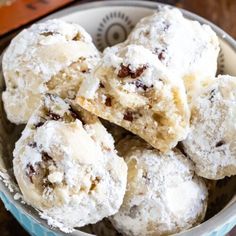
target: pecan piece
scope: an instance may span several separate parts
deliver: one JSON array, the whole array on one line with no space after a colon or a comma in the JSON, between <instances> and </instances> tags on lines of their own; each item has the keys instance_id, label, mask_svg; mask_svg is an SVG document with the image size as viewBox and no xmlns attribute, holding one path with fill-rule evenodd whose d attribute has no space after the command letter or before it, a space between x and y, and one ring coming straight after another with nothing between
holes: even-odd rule
<instances>
[{"instance_id":1,"label":"pecan piece","mask_svg":"<svg viewBox=\"0 0 236 236\"><path fill-rule=\"evenodd\" d=\"M124 114L123 119L131 122L133 121L133 112L129 111L126 111Z\"/></svg>"},{"instance_id":2,"label":"pecan piece","mask_svg":"<svg viewBox=\"0 0 236 236\"><path fill-rule=\"evenodd\" d=\"M122 64L121 63L121 68L118 72L118 77L120 78L124 78L129 76L134 79L140 76L144 71L145 70L148 68L146 67L148 66L144 65L138 68L134 71L133 72L130 68L130 65L125 66Z\"/></svg>"},{"instance_id":3,"label":"pecan piece","mask_svg":"<svg viewBox=\"0 0 236 236\"><path fill-rule=\"evenodd\" d=\"M137 69L136 70L136 71L131 73L131 78L136 78L140 76L144 71L145 70L147 69L147 65L146 67L145 65Z\"/></svg>"},{"instance_id":4,"label":"pecan piece","mask_svg":"<svg viewBox=\"0 0 236 236\"><path fill-rule=\"evenodd\" d=\"M121 68L118 73L118 77L120 78L124 78L129 76L131 72L129 68L129 64L128 66L123 66L125 65L121 64Z\"/></svg>"},{"instance_id":5,"label":"pecan piece","mask_svg":"<svg viewBox=\"0 0 236 236\"><path fill-rule=\"evenodd\" d=\"M107 97L105 101L105 105L109 107L111 107L112 103L112 101L110 97Z\"/></svg>"}]
</instances>

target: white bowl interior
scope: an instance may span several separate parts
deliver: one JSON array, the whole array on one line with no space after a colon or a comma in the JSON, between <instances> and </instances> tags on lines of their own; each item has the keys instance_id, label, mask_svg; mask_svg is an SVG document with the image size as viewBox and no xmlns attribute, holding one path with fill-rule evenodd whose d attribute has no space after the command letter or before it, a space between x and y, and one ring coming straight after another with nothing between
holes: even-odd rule
<instances>
[{"instance_id":1,"label":"white bowl interior","mask_svg":"<svg viewBox=\"0 0 236 236\"><path fill-rule=\"evenodd\" d=\"M134 2L130 1L114 1L106 3L95 3L85 4L80 6L67 9L43 19L44 20L51 18L60 18L69 22L76 22L83 26L92 36L96 45L100 50L124 40L133 27L139 19L145 16L150 15L159 4L139 1ZM0 110L0 170L7 173L12 177L11 181L14 186L14 179L11 168L12 166L12 151L14 147L14 143L18 138L23 127L23 126L18 127L11 124L7 121L2 104ZM208 218L214 215L228 204L231 204L230 208L234 207L234 211L236 211L236 202L234 197L236 190L236 178L227 178L217 183L217 190L212 198L211 205L208 212ZM220 40L221 50L219 58L219 65L218 72L232 75L236 75L236 66L234 65L236 60L236 48L235 43L232 38L231 38L220 29L212 25ZM207 230L210 231L213 226L211 225L217 222L222 223L226 221L226 217L230 217L234 216L233 210L228 210L224 216L220 213L203 224L185 233L177 234L180 235L199 235ZM29 207L23 206L17 201L14 203L23 210L29 213L29 209L34 218L43 224L46 225L44 221L39 218L37 213ZM186 17L206 23L203 19L185 11L183 11ZM9 192L4 186L0 187L11 199L14 194ZM4 85L3 78L0 78L0 91L4 91ZM78 231L72 235L81 235Z\"/></svg>"}]
</instances>

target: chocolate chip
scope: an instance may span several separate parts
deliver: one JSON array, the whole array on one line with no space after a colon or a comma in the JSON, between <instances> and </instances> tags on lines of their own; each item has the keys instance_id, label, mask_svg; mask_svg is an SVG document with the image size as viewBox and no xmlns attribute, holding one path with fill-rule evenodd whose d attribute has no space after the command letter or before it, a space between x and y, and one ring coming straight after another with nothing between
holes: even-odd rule
<instances>
[{"instance_id":1,"label":"chocolate chip","mask_svg":"<svg viewBox=\"0 0 236 236\"><path fill-rule=\"evenodd\" d=\"M33 177L36 173L35 169L34 168L31 164L27 164L26 168L27 168L26 174L30 180L31 182L32 184L33 182Z\"/></svg>"},{"instance_id":2,"label":"chocolate chip","mask_svg":"<svg viewBox=\"0 0 236 236\"><path fill-rule=\"evenodd\" d=\"M33 148L36 148L37 146L36 142L32 142L27 145Z\"/></svg>"},{"instance_id":3,"label":"chocolate chip","mask_svg":"<svg viewBox=\"0 0 236 236\"><path fill-rule=\"evenodd\" d=\"M51 156L48 155L48 153L43 151L41 154L42 154L42 160L46 162L49 161L53 160Z\"/></svg>"},{"instance_id":4,"label":"chocolate chip","mask_svg":"<svg viewBox=\"0 0 236 236\"><path fill-rule=\"evenodd\" d=\"M107 97L105 101L105 105L109 107L111 107L112 103L112 101L110 97Z\"/></svg>"},{"instance_id":5,"label":"chocolate chip","mask_svg":"<svg viewBox=\"0 0 236 236\"><path fill-rule=\"evenodd\" d=\"M225 141L221 140L222 141L217 142L215 146L215 147L219 147L224 145L225 143Z\"/></svg>"},{"instance_id":6,"label":"chocolate chip","mask_svg":"<svg viewBox=\"0 0 236 236\"><path fill-rule=\"evenodd\" d=\"M130 111L126 111L126 113L124 115L123 119L131 122L133 121L133 113Z\"/></svg>"},{"instance_id":7,"label":"chocolate chip","mask_svg":"<svg viewBox=\"0 0 236 236\"><path fill-rule=\"evenodd\" d=\"M118 77L120 78L124 78L129 76L134 79L140 76L144 71L145 70L148 68L146 67L148 66L144 65L138 68L134 71L133 72L130 68L130 65L126 66L125 66L122 64L121 63L121 68L118 73Z\"/></svg>"}]
</instances>

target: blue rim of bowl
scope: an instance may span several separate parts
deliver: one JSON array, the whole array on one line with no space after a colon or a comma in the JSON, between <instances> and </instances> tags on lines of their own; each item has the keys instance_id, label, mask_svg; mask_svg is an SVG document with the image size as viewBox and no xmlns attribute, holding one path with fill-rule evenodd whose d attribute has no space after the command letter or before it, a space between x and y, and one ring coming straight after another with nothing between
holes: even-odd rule
<instances>
[{"instance_id":1,"label":"blue rim of bowl","mask_svg":"<svg viewBox=\"0 0 236 236\"><path fill-rule=\"evenodd\" d=\"M236 201L229 206L223 209L217 214L208 220L197 226L185 231L174 235L179 236L203 236L212 233L216 232L221 229L221 227L228 225L236 225L236 206ZM91 9L96 8L109 7L113 7L117 6L122 7L135 7L146 8L154 10L159 6L169 5L168 4L146 1L140 1L110 0L105 1L97 1L90 3L83 3L76 6L70 7L55 13L48 16L37 22L41 22L49 19L58 18L77 12ZM183 9L179 8L185 17L191 20L196 20L201 23L210 25L216 33L221 40L226 42L229 47L236 53L236 41L227 33L217 26L211 22L195 14ZM65 234L59 230L50 228L46 222L46 221L40 218L39 215L33 214L27 210L27 208L18 201L14 200L12 193L10 193L8 188L4 184L1 180L0 185L2 185L0 189L8 198L15 206L27 215L33 218L33 220L56 233L59 235L69 235ZM93 235L91 234L87 234L81 231L76 231L85 235ZM0 63L2 60L2 56L1 54ZM77 235L76 233L72 235ZM175 7L170 5L168 6Z\"/></svg>"}]
</instances>

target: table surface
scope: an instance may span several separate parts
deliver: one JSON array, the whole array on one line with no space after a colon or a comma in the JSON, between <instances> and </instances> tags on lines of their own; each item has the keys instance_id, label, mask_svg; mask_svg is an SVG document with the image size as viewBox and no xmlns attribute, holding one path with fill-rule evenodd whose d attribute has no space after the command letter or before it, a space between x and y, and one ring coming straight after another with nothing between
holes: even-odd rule
<instances>
[{"instance_id":1,"label":"table surface","mask_svg":"<svg viewBox=\"0 0 236 236\"><path fill-rule=\"evenodd\" d=\"M177 3L177 7L178 6L196 13L208 19L216 24L222 28L232 36L236 39L236 26L235 22L236 4L236 0L181 0ZM28 236L28 235L11 215L10 213L6 211L1 201L0 202L0 235L3 236ZM230 234L230 236L236 236L236 227ZM2 43L4 40L2 38ZM0 44L1 47L1 41ZM161 1L164 2L166 1Z\"/></svg>"}]
</instances>

